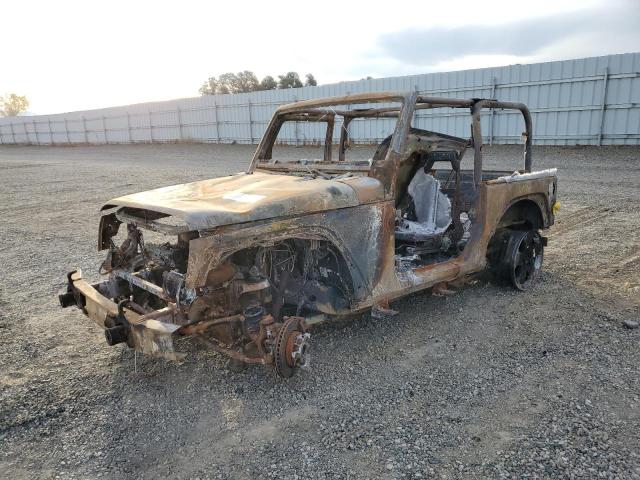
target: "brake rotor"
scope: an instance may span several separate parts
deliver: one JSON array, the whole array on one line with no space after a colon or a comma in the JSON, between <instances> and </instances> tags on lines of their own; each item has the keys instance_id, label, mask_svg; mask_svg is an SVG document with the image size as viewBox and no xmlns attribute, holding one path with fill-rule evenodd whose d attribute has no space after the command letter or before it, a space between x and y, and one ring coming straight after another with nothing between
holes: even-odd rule
<instances>
[{"instance_id":1,"label":"brake rotor","mask_svg":"<svg viewBox=\"0 0 640 480\"><path fill-rule=\"evenodd\" d=\"M276 373L283 378L290 378L295 372L296 368L305 367L308 361L308 356L307 352L309 335L306 331L303 318L299 317L285 317L285 321L278 333L276 337L274 352L274 365Z\"/></svg>"}]
</instances>

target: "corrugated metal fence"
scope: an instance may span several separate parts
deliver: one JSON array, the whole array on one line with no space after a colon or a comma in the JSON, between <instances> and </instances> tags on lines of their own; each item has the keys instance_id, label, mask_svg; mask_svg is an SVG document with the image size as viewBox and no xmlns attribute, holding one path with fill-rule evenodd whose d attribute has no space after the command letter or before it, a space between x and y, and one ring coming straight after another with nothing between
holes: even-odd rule
<instances>
[{"instance_id":1,"label":"corrugated metal fence","mask_svg":"<svg viewBox=\"0 0 640 480\"><path fill-rule=\"evenodd\" d=\"M428 95L463 98L493 98L526 103L532 111L535 143L556 145L595 144L640 144L640 53L624 54L554 62L345 82L315 87L257 92L245 94L207 96L52 115L5 118L0 119L0 144L60 145L65 144L112 144L169 142L258 143L276 106L298 100L373 91L398 91L417 90ZM413 122L416 126L464 137L468 136L470 118L465 110L438 109L418 112ZM523 126L518 112L500 111L485 111L483 115L483 132L488 143L518 143ZM374 120L361 120L350 125L350 136L355 142L368 143L379 141L389 133L373 126ZM317 126L301 124L286 131L283 142L298 145L316 143L324 139Z\"/></svg>"}]
</instances>

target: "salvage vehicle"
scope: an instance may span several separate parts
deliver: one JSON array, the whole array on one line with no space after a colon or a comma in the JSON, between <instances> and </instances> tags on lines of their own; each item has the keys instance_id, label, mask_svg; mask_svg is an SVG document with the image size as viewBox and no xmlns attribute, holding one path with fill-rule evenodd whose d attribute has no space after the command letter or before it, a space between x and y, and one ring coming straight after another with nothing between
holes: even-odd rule
<instances>
[{"instance_id":1,"label":"salvage vehicle","mask_svg":"<svg viewBox=\"0 0 640 480\"><path fill-rule=\"evenodd\" d=\"M540 272L546 240L540 232L553 224L557 201L556 169L532 172L532 120L526 105L487 99L436 98L413 93L373 93L302 101L277 108L246 172L118 197L104 204L98 232L98 249L107 251L101 270L107 279L91 285L78 269L69 273L67 291L58 297L62 307L76 306L103 328L108 345L123 343L140 352L175 360L184 357L173 345L179 337L192 337L231 358L232 367L260 364L272 367L279 376L288 377L308 363L309 327L316 322L373 309L373 314L392 317L389 301L426 289L447 290L449 286L460 286L487 267L520 290L528 289ZM483 168L481 111L494 109L523 115L524 167L515 171L488 171ZM278 156L279 133L297 131L301 123L324 135L321 158L292 161ZM460 120L470 117L471 137L466 139L418 128L418 122L428 122L433 109L449 109ZM350 160L350 128L380 123L373 136L387 127L390 134L382 137L370 160ZM470 168L463 168L462 159L468 150Z\"/></svg>"}]
</instances>

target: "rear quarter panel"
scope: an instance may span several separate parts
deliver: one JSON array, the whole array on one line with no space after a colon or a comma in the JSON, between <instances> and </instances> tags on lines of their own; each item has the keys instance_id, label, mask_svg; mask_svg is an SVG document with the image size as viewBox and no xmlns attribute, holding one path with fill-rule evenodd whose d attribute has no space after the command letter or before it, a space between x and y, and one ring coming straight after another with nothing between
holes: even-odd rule
<instances>
[{"instance_id":1,"label":"rear quarter panel","mask_svg":"<svg viewBox=\"0 0 640 480\"><path fill-rule=\"evenodd\" d=\"M496 230L501 219L507 210L516 203L523 200L530 200L536 204L542 217L543 229L550 227L554 222L552 206L555 200L555 187L557 180L556 176L551 175L546 177L530 179L509 183L485 183L481 184L480 199L476 213L476 220L472 226L472 234L469 244L464 252L463 272L480 271L486 264L486 255L487 247Z\"/></svg>"}]
</instances>

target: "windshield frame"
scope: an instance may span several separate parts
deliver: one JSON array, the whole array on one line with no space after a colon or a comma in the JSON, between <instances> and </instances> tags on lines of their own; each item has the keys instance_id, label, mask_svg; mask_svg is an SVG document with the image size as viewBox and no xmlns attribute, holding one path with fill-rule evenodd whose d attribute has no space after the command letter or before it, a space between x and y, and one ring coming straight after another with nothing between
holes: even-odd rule
<instances>
[{"instance_id":1,"label":"windshield frame","mask_svg":"<svg viewBox=\"0 0 640 480\"><path fill-rule=\"evenodd\" d=\"M252 173L261 163L265 163L272 159L272 151L277 139L278 134L283 124L288 121L327 122L324 150L323 164L348 166L345 160L345 154L348 137L348 124L356 118L401 118L406 116L407 106L413 111L414 99L407 101L412 95L385 92L353 95L323 99L303 101L281 106L275 112L255 152L247 173ZM333 134L336 115L343 117L339 146L339 156L338 161L332 161ZM394 107L372 108L350 110L335 109L332 107L343 107L349 105L366 103L398 103ZM407 137L400 132L398 127L401 122L397 121L394 129L390 151L401 152L403 147L402 137Z\"/></svg>"}]
</instances>

